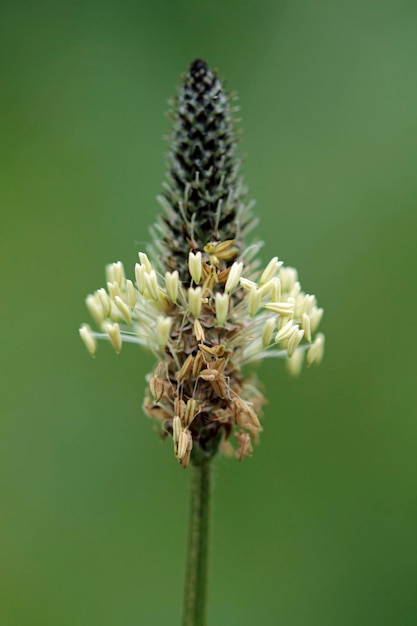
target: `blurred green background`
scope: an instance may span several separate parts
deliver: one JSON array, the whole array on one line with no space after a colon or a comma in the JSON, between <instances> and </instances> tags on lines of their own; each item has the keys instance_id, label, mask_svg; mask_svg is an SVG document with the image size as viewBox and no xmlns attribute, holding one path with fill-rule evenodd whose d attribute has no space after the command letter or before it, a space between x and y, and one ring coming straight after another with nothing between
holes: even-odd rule
<instances>
[{"instance_id":1,"label":"blurred green background","mask_svg":"<svg viewBox=\"0 0 417 626\"><path fill-rule=\"evenodd\" d=\"M83 297L104 283L104 263L121 259L132 273L138 249L145 247L163 177L167 102L191 60L200 56L219 69L229 88L240 92L244 133L242 144L246 179L257 202L264 261L275 255L298 268L304 290L316 293L325 311L326 355L321 367L305 371L298 381L289 380L281 362L263 364L260 373L269 394L263 436L253 458L241 464L221 459L216 463L210 623L219 626L409 626L417 624L416 384L417 84L417 5L414 0L360 2L184 1L36 2L3 0L0 10L1 99L0 250L3 279L1 316L0 525L0 626L118 626L179 624L182 589L188 475L176 464L169 444L161 445L141 409L145 374L154 366L152 357L129 345L118 358L105 343L92 361L78 338L78 325L89 320Z\"/></svg>"}]
</instances>

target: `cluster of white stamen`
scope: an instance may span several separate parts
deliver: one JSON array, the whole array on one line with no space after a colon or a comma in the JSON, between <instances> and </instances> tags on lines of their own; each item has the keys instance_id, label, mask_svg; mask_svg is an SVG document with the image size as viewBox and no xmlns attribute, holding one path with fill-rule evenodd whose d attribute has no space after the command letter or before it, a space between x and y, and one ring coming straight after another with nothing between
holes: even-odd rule
<instances>
[{"instance_id":1,"label":"cluster of white stamen","mask_svg":"<svg viewBox=\"0 0 417 626\"><path fill-rule=\"evenodd\" d=\"M243 302L246 306L248 316L251 320L246 327L247 340L242 352L243 363L274 356L286 356L290 361L294 360L293 366L289 366L290 373L297 374L301 369L305 350L309 350L307 360L308 365L321 359L324 344L322 339L311 345L312 337L317 328L324 310L317 307L316 296L305 294L301 289L296 270L290 267L285 267L275 256L262 272L259 281L241 276L240 284L246 292Z\"/></svg>"},{"instance_id":2,"label":"cluster of white stamen","mask_svg":"<svg viewBox=\"0 0 417 626\"><path fill-rule=\"evenodd\" d=\"M166 301L176 302L179 295L180 285L178 272L167 273L165 277L165 285L161 287L158 275L145 253L139 253L139 262L135 267L136 287L131 280L125 278L124 268L121 262L114 263L106 267L107 291L102 288L86 297L86 303L91 315L102 332L93 332L88 325L83 325L80 330L80 335L90 353L94 355L96 351L96 338L105 338L109 340L116 352L120 352L123 342L137 343L148 346L153 352L158 352L164 349L169 341L173 321L170 316L166 315Z\"/></svg>"},{"instance_id":3,"label":"cluster of white stamen","mask_svg":"<svg viewBox=\"0 0 417 626\"><path fill-rule=\"evenodd\" d=\"M291 362L288 369L294 374L300 372L304 353L307 349L307 365L321 361L324 347L324 338L319 334L312 344L313 338L324 310L317 307L315 296L304 293L301 289L296 270L285 266L274 256L262 272L258 272L258 280L251 274L245 278L243 262L234 262L227 271L222 287L215 281L209 282L216 270L218 259L216 255L227 254L231 243L208 244L203 253L190 251L188 259L188 268L191 285L186 289L180 280L178 271L166 272L165 278L160 277L145 253L139 253L139 263L135 265L136 286L126 278L122 262L114 263L106 267L108 292L102 288L87 297L86 302L90 312L102 333L93 332L87 324L80 328L80 335L90 353L94 355L96 351L96 338L108 337L116 352L120 352L123 341L147 345L156 353L162 353L169 343L174 321L172 307L182 316L192 315L194 334L198 342L204 342L205 332L199 320L204 305L212 305L216 324L221 329L229 321L240 326L241 330L231 340L227 349L232 349L236 360L245 363L272 356L286 356ZM217 285L214 293L212 285Z\"/></svg>"}]
</instances>

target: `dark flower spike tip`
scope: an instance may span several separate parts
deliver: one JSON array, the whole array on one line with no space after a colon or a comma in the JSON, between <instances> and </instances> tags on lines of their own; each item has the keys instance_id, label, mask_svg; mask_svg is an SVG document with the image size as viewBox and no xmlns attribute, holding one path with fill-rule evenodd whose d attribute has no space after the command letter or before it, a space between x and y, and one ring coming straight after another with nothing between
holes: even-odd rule
<instances>
[{"instance_id":1,"label":"dark flower spike tip","mask_svg":"<svg viewBox=\"0 0 417 626\"><path fill-rule=\"evenodd\" d=\"M240 161L237 155L232 111L227 97L217 76L204 61L198 59L191 64L189 73L184 76L182 84L175 99L172 113L173 125L168 156L167 183L160 201L164 209L164 214L159 221L160 231L163 235L161 251L164 266L180 272L181 278L185 278L183 261L187 256L189 248L202 251L208 241L221 241L233 239L241 246L244 234L251 219L249 208L245 202L247 191L240 176ZM170 254L166 255L166 247L170 248Z\"/></svg>"}]
</instances>

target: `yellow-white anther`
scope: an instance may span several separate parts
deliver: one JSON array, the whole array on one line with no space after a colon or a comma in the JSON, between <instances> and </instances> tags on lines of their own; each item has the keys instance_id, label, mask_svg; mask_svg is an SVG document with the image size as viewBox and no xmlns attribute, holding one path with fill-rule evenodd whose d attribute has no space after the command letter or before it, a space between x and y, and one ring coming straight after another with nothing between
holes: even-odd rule
<instances>
[{"instance_id":1,"label":"yellow-white anther","mask_svg":"<svg viewBox=\"0 0 417 626\"><path fill-rule=\"evenodd\" d=\"M296 350L304 335L304 330L300 330L297 325L295 328L288 341L287 349L288 357L292 357Z\"/></svg>"},{"instance_id":2,"label":"yellow-white anther","mask_svg":"<svg viewBox=\"0 0 417 626\"><path fill-rule=\"evenodd\" d=\"M261 276L260 280L260 284L263 285L271 280L276 274L282 265L282 262L278 262L278 257L273 257L266 267Z\"/></svg>"},{"instance_id":3,"label":"yellow-white anther","mask_svg":"<svg viewBox=\"0 0 417 626\"><path fill-rule=\"evenodd\" d=\"M296 281L293 286L290 292L290 294L293 298L297 298L299 295L301 291L301 285L299 281Z\"/></svg>"},{"instance_id":4,"label":"yellow-white anther","mask_svg":"<svg viewBox=\"0 0 417 626\"><path fill-rule=\"evenodd\" d=\"M122 347L122 341L119 324L117 323L105 323L103 326L104 331L108 334L110 340L117 354L120 352Z\"/></svg>"},{"instance_id":5,"label":"yellow-white anther","mask_svg":"<svg viewBox=\"0 0 417 626\"><path fill-rule=\"evenodd\" d=\"M112 264L107 264L105 268L106 277L106 281L111 283L115 281L114 266L113 262Z\"/></svg>"},{"instance_id":6,"label":"yellow-white anther","mask_svg":"<svg viewBox=\"0 0 417 626\"><path fill-rule=\"evenodd\" d=\"M165 283L166 289L168 296L173 303L177 302L179 287L179 274L177 270L173 272L165 272Z\"/></svg>"},{"instance_id":7,"label":"yellow-white anther","mask_svg":"<svg viewBox=\"0 0 417 626\"><path fill-rule=\"evenodd\" d=\"M122 299L122 294L120 288L120 287L117 281L113 281L115 282L109 282L107 283L108 291L112 299L113 299L117 296L118 296Z\"/></svg>"},{"instance_id":8,"label":"yellow-white anther","mask_svg":"<svg viewBox=\"0 0 417 626\"><path fill-rule=\"evenodd\" d=\"M324 351L324 336L320 332L317 336L307 353L306 360L308 367L314 362L320 363L322 359Z\"/></svg>"},{"instance_id":9,"label":"yellow-white anther","mask_svg":"<svg viewBox=\"0 0 417 626\"><path fill-rule=\"evenodd\" d=\"M279 272L279 276L281 283L283 291L291 291L294 285L298 278L297 269L290 267L281 267Z\"/></svg>"},{"instance_id":10,"label":"yellow-white anther","mask_svg":"<svg viewBox=\"0 0 417 626\"><path fill-rule=\"evenodd\" d=\"M151 270L151 273L145 273L145 284L151 298L156 301L159 300L159 289L157 277L155 270Z\"/></svg>"},{"instance_id":11,"label":"yellow-white anther","mask_svg":"<svg viewBox=\"0 0 417 626\"><path fill-rule=\"evenodd\" d=\"M153 269L148 257L145 253L141 252L139 252L139 257L141 265L143 265L145 268L146 273L150 273L152 270Z\"/></svg>"},{"instance_id":12,"label":"yellow-white anther","mask_svg":"<svg viewBox=\"0 0 417 626\"><path fill-rule=\"evenodd\" d=\"M146 288L145 274L146 276L146 270L145 266L138 263L136 263L135 266L135 276L138 289L143 296Z\"/></svg>"},{"instance_id":13,"label":"yellow-white anther","mask_svg":"<svg viewBox=\"0 0 417 626\"><path fill-rule=\"evenodd\" d=\"M241 275L243 268L243 262L234 262L229 272L225 287L225 293L229 293L235 289L239 283Z\"/></svg>"},{"instance_id":14,"label":"yellow-white anther","mask_svg":"<svg viewBox=\"0 0 417 626\"><path fill-rule=\"evenodd\" d=\"M114 280L114 281L118 283L119 287L122 288L124 284L125 278L125 273L123 264L120 261L113 264Z\"/></svg>"},{"instance_id":15,"label":"yellow-white anther","mask_svg":"<svg viewBox=\"0 0 417 626\"><path fill-rule=\"evenodd\" d=\"M314 295L312 295L306 294L304 298L304 304L303 302L304 308L304 312L308 314L310 314L313 308L316 304L316 299Z\"/></svg>"},{"instance_id":16,"label":"yellow-white anther","mask_svg":"<svg viewBox=\"0 0 417 626\"><path fill-rule=\"evenodd\" d=\"M197 284L200 282L202 274L202 256L200 250L195 254L190 250L188 262L189 270L191 276L195 284Z\"/></svg>"},{"instance_id":17,"label":"yellow-white anther","mask_svg":"<svg viewBox=\"0 0 417 626\"><path fill-rule=\"evenodd\" d=\"M194 317L197 318L199 317L201 310L201 299L202 291L201 287L194 288L190 287L188 290L188 299L190 310Z\"/></svg>"},{"instance_id":18,"label":"yellow-white anther","mask_svg":"<svg viewBox=\"0 0 417 626\"><path fill-rule=\"evenodd\" d=\"M92 335L90 326L84 323L79 330L79 334L87 349L89 353L93 356L95 355L97 348L97 343L93 335Z\"/></svg>"},{"instance_id":19,"label":"yellow-white anther","mask_svg":"<svg viewBox=\"0 0 417 626\"><path fill-rule=\"evenodd\" d=\"M276 302L280 300L280 282L278 278L272 278L261 286L260 285L259 289L261 293L261 297L263 298L268 295L273 302Z\"/></svg>"},{"instance_id":20,"label":"yellow-white anther","mask_svg":"<svg viewBox=\"0 0 417 626\"><path fill-rule=\"evenodd\" d=\"M298 329L298 326L293 324L293 323L292 319L283 325L278 332L275 337L275 343L279 343L288 339L291 335L294 329Z\"/></svg>"},{"instance_id":21,"label":"yellow-white anther","mask_svg":"<svg viewBox=\"0 0 417 626\"><path fill-rule=\"evenodd\" d=\"M97 324L99 325L103 322L104 318L104 314L102 305L98 296L90 294L86 299L86 304L88 308L91 315Z\"/></svg>"},{"instance_id":22,"label":"yellow-white anther","mask_svg":"<svg viewBox=\"0 0 417 626\"><path fill-rule=\"evenodd\" d=\"M247 305L249 314L252 318L256 314L259 309L261 303L262 295L259 289L255 287L250 290L247 296Z\"/></svg>"},{"instance_id":23,"label":"yellow-white anther","mask_svg":"<svg viewBox=\"0 0 417 626\"><path fill-rule=\"evenodd\" d=\"M217 325L220 327L223 326L227 319L228 314L229 302L229 295L226 293L216 293L215 300L215 305Z\"/></svg>"},{"instance_id":24,"label":"yellow-white anther","mask_svg":"<svg viewBox=\"0 0 417 626\"><path fill-rule=\"evenodd\" d=\"M281 299L281 283L279 279L280 278L273 278L271 281L270 297L272 302L279 302Z\"/></svg>"},{"instance_id":25,"label":"yellow-white anther","mask_svg":"<svg viewBox=\"0 0 417 626\"><path fill-rule=\"evenodd\" d=\"M179 416L175 416L173 419L173 424L172 422L173 430L173 440L175 452L177 451L178 443L180 435L182 428L181 424L181 420Z\"/></svg>"},{"instance_id":26,"label":"yellow-white anther","mask_svg":"<svg viewBox=\"0 0 417 626\"><path fill-rule=\"evenodd\" d=\"M291 376L296 377L301 373L302 368L304 360L304 350L299 350L294 353L292 357L286 360L286 366L287 370Z\"/></svg>"},{"instance_id":27,"label":"yellow-white anther","mask_svg":"<svg viewBox=\"0 0 417 626\"><path fill-rule=\"evenodd\" d=\"M271 342L272 337L276 322L276 319L273 317L267 320L264 325L262 331L262 343L264 348L268 347Z\"/></svg>"},{"instance_id":28,"label":"yellow-white anther","mask_svg":"<svg viewBox=\"0 0 417 626\"><path fill-rule=\"evenodd\" d=\"M313 334L316 330L320 322L324 312L323 308L319 308L313 307L313 308L310 314L310 319L311 331Z\"/></svg>"},{"instance_id":29,"label":"yellow-white anther","mask_svg":"<svg viewBox=\"0 0 417 626\"><path fill-rule=\"evenodd\" d=\"M252 289L257 288L257 284L253 281L250 280L243 277L241 277L240 280L240 285L247 291L251 290Z\"/></svg>"},{"instance_id":30,"label":"yellow-white anther","mask_svg":"<svg viewBox=\"0 0 417 626\"><path fill-rule=\"evenodd\" d=\"M162 349L167 345L169 339L172 326L172 318L170 317L158 316L156 324L156 339L159 347Z\"/></svg>"},{"instance_id":31,"label":"yellow-white anther","mask_svg":"<svg viewBox=\"0 0 417 626\"><path fill-rule=\"evenodd\" d=\"M123 265L120 261L115 263L109 264L106 267L106 273L107 281L112 283L116 282L121 288L123 286L125 278L125 274Z\"/></svg>"},{"instance_id":32,"label":"yellow-white anther","mask_svg":"<svg viewBox=\"0 0 417 626\"><path fill-rule=\"evenodd\" d=\"M302 324L304 331L305 337L308 342L311 342L311 321L309 316L305 312L302 317Z\"/></svg>"},{"instance_id":33,"label":"yellow-white anther","mask_svg":"<svg viewBox=\"0 0 417 626\"><path fill-rule=\"evenodd\" d=\"M265 308L279 315L284 316L292 315L294 311L294 304L293 300L288 302L271 302L264 305Z\"/></svg>"},{"instance_id":34,"label":"yellow-white anther","mask_svg":"<svg viewBox=\"0 0 417 626\"><path fill-rule=\"evenodd\" d=\"M127 280L126 283L127 298L130 308L134 308L136 304L136 291L134 286L131 280Z\"/></svg>"},{"instance_id":35,"label":"yellow-white anther","mask_svg":"<svg viewBox=\"0 0 417 626\"><path fill-rule=\"evenodd\" d=\"M97 294L103 310L104 317L110 317L111 311L111 301L105 289L102 288L98 289Z\"/></svg>"},{"instance_id":36,"label":"yellow-white anther","mask_svg":"<svg viewBox=\"0 0 417 626\"><path fill-rule=\"evenodd\" d=\"M127 324L131 324L131 315L130 310L126 303L118 296L115 296L114 301L118 309L121 313Z\"/></svg>"}]
</instances>

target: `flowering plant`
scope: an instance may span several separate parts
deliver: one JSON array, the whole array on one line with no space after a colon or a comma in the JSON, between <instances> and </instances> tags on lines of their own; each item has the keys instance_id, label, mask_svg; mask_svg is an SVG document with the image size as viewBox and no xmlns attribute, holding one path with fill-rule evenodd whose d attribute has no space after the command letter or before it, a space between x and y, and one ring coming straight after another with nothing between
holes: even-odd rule
<instances>
[{"instance_id":1,"label":"flowering plant","mask_svg":"<svg viewBox=\"0 0 417 626\"><path fill-rule=\"evenodd\" d=\"M256 224L240 172L233 117L238 108L231 105L216 74L202 60L195 60L191 65L172 104L173 125L168 156L167 180L158 199L162 209L152 230L152 244L146 252L139 252L139 261L135 267L135 282L127 278L120 261L107 266L107 290L102 288L86 298L87 306L99 330L94 331L86 324L81 327L80 334L89 352L95 356L98 339L107 338L118 353L125 342L139 344L153 351L158 363L148 378L148 389L143 403L144 412L159 423L162 435L172 437L174 454L184 468L191 464L194 468L191 527L198 528L196 545L191 538L189 565L187 577L184 624L204 624L205 568L200 565L206 561L209 484L208 463L220 451L241 460L251 454L262 429L260 419L264 398L254 374L247 371L247 365L268 357L285 357L291 374L298 375L305 359L308 366L322 359L325 338L316 332L323 313L314 296L303 293L295 268L285 266L275 256L262 268L257 257L261 242L247 242Z\"/></svg>"}]
</instances>

